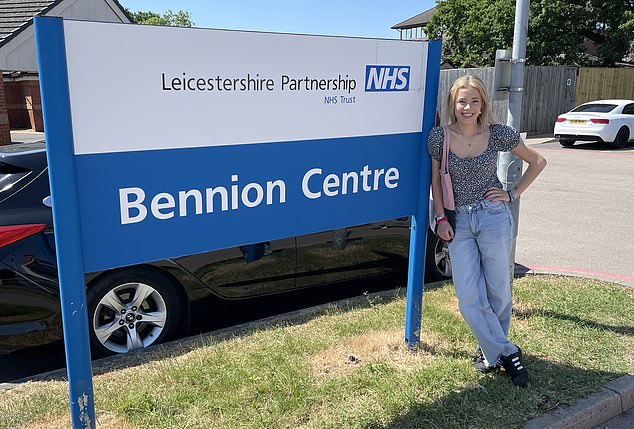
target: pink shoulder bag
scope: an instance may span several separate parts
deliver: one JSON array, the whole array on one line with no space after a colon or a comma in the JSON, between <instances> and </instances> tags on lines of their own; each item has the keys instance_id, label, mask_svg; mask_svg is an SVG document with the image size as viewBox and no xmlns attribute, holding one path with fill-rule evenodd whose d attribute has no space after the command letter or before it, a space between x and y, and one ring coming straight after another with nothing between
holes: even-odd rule
<instances>
[{"instance_id":1,"label":"pink shoulder bag","mask_svg":"<svg viewBox=\"0 0 634 429\"><path fill-rule=\"evenodd\" d=\"M440 171L441 183L443 198L443 204L446 209L455 210L454 196L451 178L448 165L448 157L450 141L450 131L448 126L443 126L444 138Z\"/></svg>"}]
</instances>

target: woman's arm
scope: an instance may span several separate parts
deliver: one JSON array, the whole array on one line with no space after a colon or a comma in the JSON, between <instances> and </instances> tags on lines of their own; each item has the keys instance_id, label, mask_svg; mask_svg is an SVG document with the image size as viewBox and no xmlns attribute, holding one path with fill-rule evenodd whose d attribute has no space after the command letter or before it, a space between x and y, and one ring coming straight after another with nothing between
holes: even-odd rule
<instances>
[{"instance_id":1,"label":"woman's arm","mask_svg":"<svg viewBox=\"0 0 634 429\"><path fill-rule=\"evenodd\" d=\"M547 162L543 156L535 150L527 146L522 142L510 151L519 157L528 164L528 168L526 169L517 185L512 190L513 194L515 198L519 197L532 183L546 166ZM499 188L494 187L487 190L485 194L486 199L493 202L501 201L506 202L510 202L510 197L507 192Z\"/></svg>"},{"instance_id":2,"label":"woman's arm","mask_svg":"<svg viewBox=\"0 0 634 429\"><path fill-rule=\"evenodd\" d=\"M432 158L431 179L431 189L435 215L441 217L445 216L442 191L440 180L440 162Z\"/></svg>"},{"instance_id":3,"label":"woman's arm","mask_svg":"<svg viewBox=\"0 0 634 429\"><path fill-rule=\"evenodd\" d=\"M446 214L444 208L440 174L440 162L432 158L431 190L434 206L434 211L436 216L444 217ZM454 239L454 232L448 221L444 221L437 224L436 233L441 239L448 241Z\"/></svg>"},{"instance_id":4,"label":"woman's arm","mask_svg":"<svg viewBox=\"0 0 634 429\"><path fill-rule=\"evenodd\" d=\"M547 163L546 159L537 151L527 146L522 141L520 144L510 151L528 164L528 167L517 184L513 189L513 193L515 197L519 197L533 182L545 167Z\"/></svg>"}]
</instances>

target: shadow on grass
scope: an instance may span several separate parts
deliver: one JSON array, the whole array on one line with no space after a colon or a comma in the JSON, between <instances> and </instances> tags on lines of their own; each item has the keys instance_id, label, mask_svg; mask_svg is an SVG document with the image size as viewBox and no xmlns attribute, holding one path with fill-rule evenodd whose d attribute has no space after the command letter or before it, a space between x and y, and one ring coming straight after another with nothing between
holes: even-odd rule
<instances>
[{"instance_id":1,"label":"shadow on grass","mask_svg":"<svg viewBox=\"0 0 634 429\"><path fill-rule=\"evenodd\" d=\"M519 319L528 319L534 315L538 315L543 317L552 318L564 321L568 321L580 326L590 328L613 332L621 335L634 336L634 327L630 326L613 326L600 323L593 321L585 320L579 317L543 309L528 308L530 309L513 309L513 315Z\"/></svg>"},{"instance_id":2,"label":"shadow on grass","mask_svg":"<svg viewBox=\"0 0 634 429\"><path fill-rule=\"evenodd\" d=\"M522 428L529 420L551 412L559 407L569 405L599 390L607 382L625 374L589 370L555 363L528 355L524 359L530 375L530 382L527 388L514 387L503 370L480 376L476 382L463 386L455 386L451 392L430 403L416 403L411 405L399 416L389 423L365 425L365 429L411 429L415 428L436 429L455 429L476 428L499 429ZM421 390L425 390L425 373L421 378ZM457 357L463 358L461 353L451 354Z\"/></svg>"}]
</instances>

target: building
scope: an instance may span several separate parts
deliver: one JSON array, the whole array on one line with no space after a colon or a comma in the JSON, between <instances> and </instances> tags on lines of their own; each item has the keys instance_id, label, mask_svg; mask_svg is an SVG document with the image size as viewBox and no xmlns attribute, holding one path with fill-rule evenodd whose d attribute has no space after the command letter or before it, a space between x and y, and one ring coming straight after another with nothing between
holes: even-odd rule
<instances>
[{"instance_id":1,"label":"building","mask_svg":"<svg viewBox=\"0 0 634 429\"><path fill-rule=\"evenodd\" d=\"M117 0L50 0L46 1L30 0L0 0L0 68L3 78L0 82L0 146L11 142L10 129L30 129L36 131L43 131L42 109L40 96L33 20L34 16L54 16L63 18L110 22L131 23L131 18Z\"/></svg>"},{"instance_id":2,"label":"building","mask_svg":"<svg viewBox=\"0 0 634 429\"><path fill-rule=\"evenodd\" d=\"M436 6L406 20L394 25L391 28L399 31L401 41L402 40L427 40L426 27L433 15L437 13ZM444 58L441 59L441 70L456 68Z\"/></svg>"},{"instance_id":3,"label":"building","mask_svg":"<svg viewBox=\"0 0 634 429\"><path fill-rule=\"evenodd\" d=\"M425 29L432 16L437 12L436 6L406 20L394 25L391 28L399 31L401 41L402 40L421 39L425 39L426 37Z\"/></svg>"}]
</instances>

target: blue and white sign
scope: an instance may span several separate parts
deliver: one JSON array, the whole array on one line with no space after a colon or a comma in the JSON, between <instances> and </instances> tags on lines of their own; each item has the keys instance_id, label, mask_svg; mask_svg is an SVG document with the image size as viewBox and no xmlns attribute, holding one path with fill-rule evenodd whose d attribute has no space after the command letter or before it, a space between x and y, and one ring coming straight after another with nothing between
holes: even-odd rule
<instances>
[{"instance_id":1,"label":"blue and white sign","mask_svg":"<svg viewBox=\"0 0 634 429\"><path fill-rule=\"evenodd\" d=\"M370 222L413 214L416 205L428 43L385 40L156 27L70 21L63 21L85 267L91 271Z\"/></svg>"},{"instance_id":2,"label":"blue and white sign","mask_svg":"<svg viewBox=\"0 0 634 429\"><path fill-rule=\"evenodd\" d=\"M434 122L440 59L440 43L110 24L35 17L35 26L52 196L73 427L95 427L84 279L85 273L228 247L413 215L405 338L412 344L418 343L430 171L425 139Z\"/></svg>"}]
</instances>

